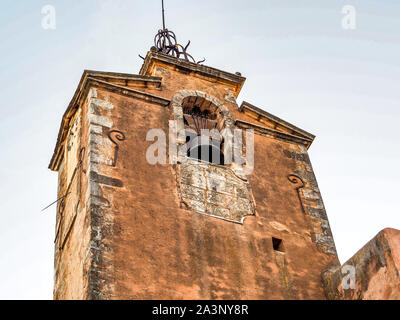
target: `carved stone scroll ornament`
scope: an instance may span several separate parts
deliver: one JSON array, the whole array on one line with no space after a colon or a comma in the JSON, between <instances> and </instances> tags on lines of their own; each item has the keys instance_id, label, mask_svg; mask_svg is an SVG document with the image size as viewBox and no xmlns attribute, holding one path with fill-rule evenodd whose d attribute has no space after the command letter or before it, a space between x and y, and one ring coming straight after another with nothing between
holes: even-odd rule
<instances>
[{"instance_id":1,"label":"carved stone scroll ornament","mask_svg":"<svg viewBox=\"0 0 400 320\"><path fill-rule=\"evenodd\" d=\"M292 184L296 185L296 190L301 207L304 214L305 214L305 211L300 191L304 186L304 181L298 176L293 174L289 174L291 175L288 175L288 179Z\"/></svg>"},{"instance_id":2,"label":"carved stone scroll ornament","mask_svg":"<svg viewBox=\"0 0 400 320\"><path fill-rule=\"evenodd\" d=\"M115 146L114 153L114 158L112 164L113 168L114 167L116 166L119 148L119 145L117 141L116 140L120 141L124 141L126 139L125 135L122 131L116 130L110 130L108 133L108 137Z\"/></svg>"}]
</instances>

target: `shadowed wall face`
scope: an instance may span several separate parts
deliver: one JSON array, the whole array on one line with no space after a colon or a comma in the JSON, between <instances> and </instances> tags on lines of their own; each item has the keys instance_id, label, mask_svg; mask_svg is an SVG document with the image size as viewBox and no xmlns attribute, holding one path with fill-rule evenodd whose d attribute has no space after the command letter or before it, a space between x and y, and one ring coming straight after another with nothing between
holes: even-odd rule
<instances>
[{"instance_id":1,"label":"shadowed wall face","mask_svg":"<svg viewBox=\"0 0 400 320\"><path fill-rule=\"evenodd\" d=\"M139 76L85 72L75 100L64 119L65 130L60 132L58 148L66 153L56 152L51 167L60 172L60 197L69 189L68 172L75 170L79 187L66 195L67 205L59 208L58 220L63 236L57 239L55 259L56 277L54 295L56 299L82 298L91 299L324 299L325 295L320 274L330 266L339 264L323 203L307 152L312 140L309 134L271 115L260 113L249 105L239 108L235 99L244 81L242 77L154 53L149 53ZM178 164L149 164L145 154L153 142L146 141L148 130L159 129L169 133L169 120L178 120L176 130L184 125L182 107L189 108L189 99L206 99L215 106L219 126L230 130L252 128L254 132L254 171L250 174L244 174L241 166L236 164L222 165L192 160L185 163L179 160L187 155L178 154ZM68 148L68 132L75 129L73 118L80 123L78 146ZM78 160L69 162L69 154L73 154ZM246 144L241 152L245 154Z\"/></svg>"},{"instance_id":2,"label":"shadowed wall face","mask_svg":"<svg viewBox=\"0 0 400 320\"><path fill-rule=\"evenodd\" d=\"M341 267L334 267L324 273L323 279L328 299L341 299L352 300L356 299L375 300L396 300L400 299L400 231L388 228L380 232Z\"/></svg>"}]
</instances>

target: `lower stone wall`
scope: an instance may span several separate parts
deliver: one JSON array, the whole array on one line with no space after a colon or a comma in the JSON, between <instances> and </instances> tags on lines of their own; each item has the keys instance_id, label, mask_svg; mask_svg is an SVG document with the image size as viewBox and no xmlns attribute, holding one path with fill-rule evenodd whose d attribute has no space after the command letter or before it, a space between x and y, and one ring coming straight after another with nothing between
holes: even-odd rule
<instances>
[{"instance_id":1,"label":"lower stone wall","mask_svg":"<svg viewBox=\"0 0 400 320\"><path fill-rule=\"evenodd\" d=\"M339 300L343 299L348 300L361 299L365 300L400 299L400 231L393 229L384 229L369 242L341 267L334 267L323 273L322 280L324 285L327 298L332 299Z\"/></svg>"}]
</instances>

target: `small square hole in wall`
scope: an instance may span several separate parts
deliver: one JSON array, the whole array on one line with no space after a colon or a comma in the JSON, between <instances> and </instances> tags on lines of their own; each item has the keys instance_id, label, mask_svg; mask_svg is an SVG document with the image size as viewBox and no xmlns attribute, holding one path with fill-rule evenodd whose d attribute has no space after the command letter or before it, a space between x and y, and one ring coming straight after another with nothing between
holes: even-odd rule
<instances>
[{"instance_id":1,"label":"small square hole in wall","mask_svg":"<svg viewBox=\"0 0 400 320\"><path fill-rule=\"evenodd\" d=\"M284 252L285 252L283 244L283 240L282 239L274 238L273 236L272 240L273 248L275 251Z\"/></svg>"}]
</instances>

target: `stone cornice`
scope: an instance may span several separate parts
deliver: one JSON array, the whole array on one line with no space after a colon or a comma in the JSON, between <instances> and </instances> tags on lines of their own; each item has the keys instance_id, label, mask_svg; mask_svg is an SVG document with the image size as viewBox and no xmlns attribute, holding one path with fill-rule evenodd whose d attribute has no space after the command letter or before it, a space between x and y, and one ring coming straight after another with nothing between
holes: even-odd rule
<instances>
[{"instance_id":1,"label":"stone cornice","mask_svg":"<svg viewBox=\"0 0 400 320\"><path fill-rule=\"evenodd\" d=\"M154 66L154 63L157 62L175 66L178 69L184 70L198 74L224 82L229 83L235 87L235 97L237 97L246 79L246 78L239 75L227 72L214 68L194 63L168 55L151 51L150 50L147 54L143 64L139 73L141 75L149 74Z\"/></svg>"},{"instance_id":2,"label":"stone cornice","mask_svg":"<svg viewBox=\"0 0 400 320\"><path fill-rule=\"evenodd\" d=\"M315 138L315 135L312 134L295 126L290 123L283 120L257 107L245 101L243 101L239 109L242 113L244 110L248 110L256 114L260 118L264 118L271 122L275 124L283 127L291 131L292 131L292 135L302 137L312 142Z\"/></svg>"},{"instance_id":3,"label":"stone cornice","mask_svg":"<svg viewBox=\"0 0 400 320\"><path fill-rule=\"evenodd\" d=\"M100 88L106 89L109 91L128 96L132 97L152 103L158 104L164 106L168 106L171 100L141 91L126 87L114 84L104 81L89 77L87 79L87 85L91 85Z\"/></svg>"},{"instance_id":4,"label":"stone cornice","mask_svg":"<svg viewBox=\"0 0 400 320\"><path fill-rule=\"evenodd\" d=\"M108 82L119 81L126 83L125 86L127 86L131 83L146 85L147 87L151 87L160 88L161 86L162 78L160 77L147 76L131 74L124 73L106 72L100 71L84 70L84 76L94 78Z\"/></svg>"},{"instance_id":5,"label":"stone cornice","mask_svg":"<svg viewBox=\"0 0 400 320\"><path fill-rule=\"evenodd\" d=\"M271 128L258 125L241 120L236 120L235 123L236 126L242 129L254 129L255 133L273 138L294 143L304 145L308 149L312 143L313 139L308 138L287 133Z\"/></svg>"}]
</instances>

